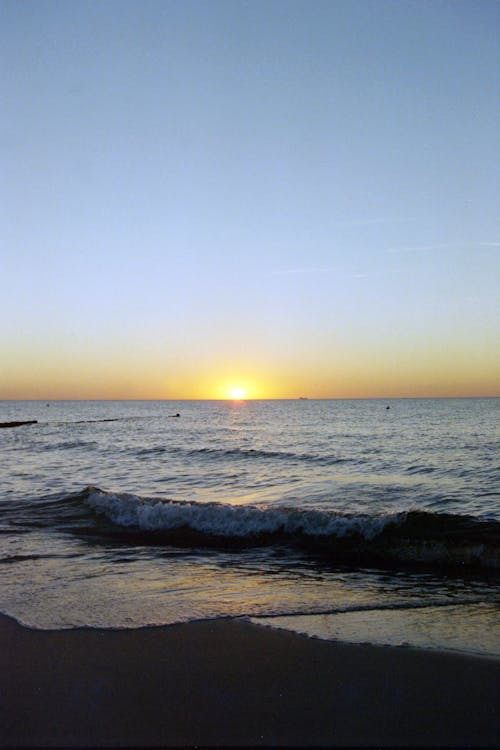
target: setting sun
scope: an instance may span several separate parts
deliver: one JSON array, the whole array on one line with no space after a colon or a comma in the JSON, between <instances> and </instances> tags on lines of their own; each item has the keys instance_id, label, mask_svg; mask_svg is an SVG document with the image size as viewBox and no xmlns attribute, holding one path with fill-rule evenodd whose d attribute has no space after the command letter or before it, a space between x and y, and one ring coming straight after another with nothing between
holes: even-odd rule
<instances>
[{"instance_id":1,"label":"setting sun","mask_svg":"<svg viewBox=\"0 0 500 750\"><path fill-rule=\"evenodd\" d=\"M246 398L246 392L244 388L238 387L233 387L229 389L229 397L234 400L241 400Z\"/></svg>"},{"instance_id":2,"label":"setting sun","mask_svg":"<svg viewBox=\"0 0 500 750\"><path fill-rule=\"evenodd\" d=\"M209 398L237 401L242 401L271 398L273 396L272 381L263 380L257 372L236 372L227 374L215 373L213 377L207 376L206 383L206 392Z\"/></svg>"}]
</instances>

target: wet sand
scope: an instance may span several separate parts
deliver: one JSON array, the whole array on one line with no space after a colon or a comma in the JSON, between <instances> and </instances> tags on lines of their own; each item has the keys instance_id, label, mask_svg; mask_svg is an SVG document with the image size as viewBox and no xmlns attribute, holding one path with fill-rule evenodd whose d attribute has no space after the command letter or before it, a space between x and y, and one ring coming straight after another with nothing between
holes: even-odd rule
<instances>
[{"instance_id":1,"label":"wet sand","mask_svg":"<svg viewBox=\"0 0 500 750\"><path fill-rule=\"evenodd\" d=\"M5 746L76 746L275 745L384 746L397 745L494 746L500 744L499 693L500 661L421 650L332 643L238 621L221 620L125 631L90 630L36 631L22 627L8 617L0 617L0 745Z\"/></svg>"}]
</instances>

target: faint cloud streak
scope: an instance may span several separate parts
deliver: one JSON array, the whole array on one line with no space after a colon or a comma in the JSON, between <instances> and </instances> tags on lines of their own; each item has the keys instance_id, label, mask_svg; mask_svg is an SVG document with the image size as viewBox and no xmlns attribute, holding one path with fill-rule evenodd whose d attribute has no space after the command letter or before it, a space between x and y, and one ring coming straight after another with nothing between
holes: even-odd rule
<instances>
[{"instance_id":1,"label":"faint cloud streak","mask_svg":"<svg viewBox=\"0 0 500 750\"><path fill-rule=\"evenodd\" d=\"M337 267L305 267L301 268L293 268L277 270L274 273L278 275L311 274L331 273L339 270L339 268Z\"/></svg>"},{"instance_id":2,"label":"faint cloud streak","mask_svg":"<svg viewBox=\"0 0 500 750\"><path fill-rule=\"evenodd\" d=\"M415 245L387 248L384 252L388 254L407 254L432 251L436 250L455 249L472 249L479 247L484 247L493 248L500 247L500 242L471 242L463 243L455 242L453 243L436 243L425 245Z\"/></svg>"}]
</instances>

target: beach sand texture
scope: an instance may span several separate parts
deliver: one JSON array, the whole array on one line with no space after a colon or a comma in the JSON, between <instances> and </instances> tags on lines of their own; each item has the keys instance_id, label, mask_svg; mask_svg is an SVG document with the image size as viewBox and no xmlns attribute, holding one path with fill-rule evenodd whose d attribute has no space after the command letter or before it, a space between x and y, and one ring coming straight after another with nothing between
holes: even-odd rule
<instances>
[{"instance_id":1,"label":"beach sand texture","mask_svg":"<svg viewBox=\"0 0 500 750\"><path fill-rule=\"evenodd\" d=\"M499 704L499 660L404 648L379 647L329 642L233 620L204 621L165 627L115 631L92 629L40 631L25 628L3 615L0 619L0 735L2 746L35 746L316 745L496 746L500 741Z\"/></svg>"}]
</instances>

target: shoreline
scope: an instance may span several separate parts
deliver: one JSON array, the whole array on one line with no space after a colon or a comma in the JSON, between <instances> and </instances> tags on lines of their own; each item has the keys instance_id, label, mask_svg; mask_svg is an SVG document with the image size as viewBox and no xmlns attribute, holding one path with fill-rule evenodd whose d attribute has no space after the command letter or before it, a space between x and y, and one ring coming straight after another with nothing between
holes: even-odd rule
<instances>
[{"instance_id":1,"label":"shoreline","mask_svg":"<svg viewBox=\"0 0 500 750\"><path fill-rule=\"evenodd\" d=\"M194 746L247 745L370 746L497 746L500 740L500 720L497 709L500 698L500 660L452 652L328 641L241 620L221 619L126 630L84 628L63 630L33 630L6 616L0 614L0 747Z\"/></svg>"}]
</instances>

